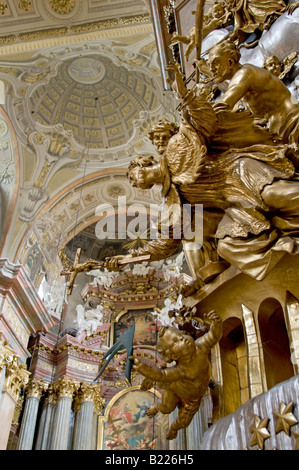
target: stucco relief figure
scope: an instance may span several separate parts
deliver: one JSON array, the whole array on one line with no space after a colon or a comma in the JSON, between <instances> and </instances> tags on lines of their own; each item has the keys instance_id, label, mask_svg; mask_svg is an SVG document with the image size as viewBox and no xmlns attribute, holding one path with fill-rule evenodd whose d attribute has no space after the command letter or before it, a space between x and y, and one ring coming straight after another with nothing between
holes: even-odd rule
<instances>
[{"instance_id":1,"label":"stucco relief figure","mask_svg":"<svg viewBox=\"0 0 299 470\"><path fill-rule=\"evenodd\" d=\"M78 329L78 336L82 331L86 331L87 336L89 336L96 332L97 328L103 324L103 306L99 305L93 309L85 309L83 305L77 305L76 310L77 316L74 322Z\"/></svg>"},{"instance_id":2,"label":"stucco relief figure","mask_svg":"<svg viewBox=\"0 0 299 470\"><path fill-rule=\"evenodd\" d=\"M173 327L162 327L159 331L157 349L167 364L175 361L175 365L163 368L154 367L142 362L135 355L131 358L134 362L133 368L145 377L141 388L145 390L156 381L162 390L162 398L147 409L147 416L152 417L159 413L168 414L178 408L178 417L172 424L166 437L170 440L176 438L178 430L188 427L199 408L201 400L207 389L211 378L210 350L222 337L222 323L216 312L211 312L204 317L209 323L209 331L195 341L192 337Z\"/></svg>"}]
</instances>

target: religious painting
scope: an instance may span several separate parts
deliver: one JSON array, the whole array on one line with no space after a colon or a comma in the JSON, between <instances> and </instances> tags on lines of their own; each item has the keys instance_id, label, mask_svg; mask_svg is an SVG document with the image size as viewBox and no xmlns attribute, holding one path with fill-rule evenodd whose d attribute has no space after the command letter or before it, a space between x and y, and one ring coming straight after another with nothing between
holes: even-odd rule
<instances>
[{"instance_id":1,"label":"religious painting","mask_svg":"<svg viewBox=\"0 0 299 470\"><path fill-rule=\"evenodd\" d=\"M135 322L135 331L133 343L134 346L143 345L151 346L155 346L157 342L158 328L156 317L152 313L152 309L145 309L143 310L131 310L126 313L120 318L118 322L114 324L114 343L117 342L121 333L125 332L129 325Z\"/></svg>"},{"instance_id":2,"label":"religious painting","mask_svg":"<svg viewBox=\"0 0 299 470\"><path fill-rule=\"evenodd\" d=\"M168 442L166 438L168 423L168 416L158 414L153 418L149 418L146 414L147 408L155 402L159 398L151 391L143 391L139 389L127 391L116 399L110 409L107 419L104 423L103 443L102 450L159 450L161 449L168 450Z\"/></svg>"}]
</instances>

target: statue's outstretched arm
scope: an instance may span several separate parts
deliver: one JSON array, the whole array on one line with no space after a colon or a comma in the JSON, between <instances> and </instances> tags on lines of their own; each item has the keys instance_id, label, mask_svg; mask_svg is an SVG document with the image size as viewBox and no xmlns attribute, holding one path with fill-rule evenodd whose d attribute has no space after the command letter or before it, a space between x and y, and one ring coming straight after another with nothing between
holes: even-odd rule
<instances>
[{"instance_id":1,"label":"statue's outstretched arm","mask_svg":"<svg viewBox=\"0 0 299 470\"><path fill-rule=\"evenodd\" d=\"M201 337L196 340L196 344L206 347L208 349L210 349L218 343L222 336L222 322L219 316L213 311L212 311L207 314L204 315L204 319L208 321L209 324L210 322L210 327L209 331L205 335Z\"/></svg>"},{"instance_id":2,"label":"statue's outstretched arm","mask_svg":"<svg viewBox=\"0 0 299 470\"><path fill-rule=\"evenodd\" d=\"M174 367L160 369L159 367L151 366L143 362L139 361L139 359L131 355L130 359L134 361L133 368L145 377L156 382L169 383L183 378L183 374L181 369L177 366L172 366Z\"/></svg>"}]
</instances>

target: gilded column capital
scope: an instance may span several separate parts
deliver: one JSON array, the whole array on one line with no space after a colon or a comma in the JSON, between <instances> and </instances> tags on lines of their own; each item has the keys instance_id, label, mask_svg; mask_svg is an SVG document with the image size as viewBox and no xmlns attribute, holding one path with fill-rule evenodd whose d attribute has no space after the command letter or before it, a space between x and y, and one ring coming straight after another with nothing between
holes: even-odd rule
<instances>
[{"instance_id":1,"label":"gilded column capital","mask_svg":"<svg viewBox=\"0 0 299 470\"><path fill-rule=\"evenodd\" d=\"M81 385L78 396L81 403L84 402L95 402L98 396L99 398L100 396L100 385L95 383L91 383L83 382Z\"/></svg>"},{"instance_id":2,"label":"gilded column capital","mask_svg":"<svg viewBox=\"0 0 299 470\"><path fill-rule=\"evenodd\" d=\"M57 403L58 397L53 383L48 386L47 393L45 400L45 404L49 404L56 405Z\"/></svg>"},{"instance_id":3,"label":"gilded column capital","mask_svg":"<svg viewBox=\"0 0 299 470\"><path fill-rule=\"evenodd\" d=\"M18 363L18 357L14 352L9 346L7 341L5 340L0 331L0 373L5 365L8 369L8 367L14 366L16 367Z\"/></svg>"},{"instance_id":4,"label":"gilded column capital","mask_svg":"<svg viewBox=\"0 0 299 470\"><path fill-rule=\"evenodd\" d=\"M19 397L18 401L16 404L13 417L12 422L13 425L18 426L20 422L20 416L23 408L24 402L24 396L20 397Z\"/></svg>"},{"instance_id":5,"label":"gilded column capital","mask_svg":"<svg viewBox=\"0 0 299 470\"><path fill-rule=\"evenodd\" d=\"M42 393L46 391L48 387L48 384L43 381L36 378L32 378L29 382L29 383L26 389L27 398L31 397L40 399L42 394Z\"/></svg>"},{"instance_id":6,"label":"gilded column capital","mask_svg":"<svg viewBox=\"0 0 299 470\"><path fill-rule=\"evenodd\" d=\"M26 387L31 373L27 371L25 364L18 365L19 356L15 354L12 348L10 348L7 341L3 337L0 332L0 373L5 365L6 368L3 388L14 400L16 402L18 401L21 387Z\"/></svg>"},{"instance_id":7,"label":"gilded column capital","mask_svg":"<svg viewBox=\"0 0 299 470\"><path fill-rule=\"evenodd\" d=\"M6 372L6 376L3 389L10 394L13 399L17 402L19 397L21 387L25 387L29 381L29 377L31 373L26 370L26 366L24 365L16 366L14 363L14 367L7 368Z\"/></svg>"},{"instance_id":8,"label":"gilded column capital","mask_svg":"<svg viewBox=\"0 0 299 470\"><path fill-rule=\"evenodd\" d=\"M106 404L106 400L98 394L99 395L96 395L94 402L94 410L97 415L101 415L102 413L102 411Z\"/></svg>"},{"instance_id":9,"label":"gilded column capital","mask_svg":"<svg viewBox=\"0 0 299 470\"><path fill-rule=\"evenodd\" d=\"M78 390L80 386L80 382L77 380L65 376L60 379L54 384L54 389L57 394L58 398L73 398L74 393Z\"/></svg>"}]
</instances>

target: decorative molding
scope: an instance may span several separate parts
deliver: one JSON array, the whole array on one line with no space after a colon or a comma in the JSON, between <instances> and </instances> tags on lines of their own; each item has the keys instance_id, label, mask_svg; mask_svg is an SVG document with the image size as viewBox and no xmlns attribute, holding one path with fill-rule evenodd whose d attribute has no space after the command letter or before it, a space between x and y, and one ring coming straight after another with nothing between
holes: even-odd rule
<instances>
[{"instance_id":1,"label":"decorative molding","mask_svg":"<svg viewBox=\"0 0 299 470\"><path fill-rule=\"evenodd\" d=\"M1 56L32 51L50 47L71 45L82 42L97 41L101 39L112 39L135 35L139 34L152 33L153 29L152 24L148 22L137 23L131 22L128 27L124 23L119 23L119 27L115 28L114 22L110 23L105 22L93 23L89 25L81 26L83 25L74 26L69 29L67 27L55 28L28 33L24 33L19 36L14 34L10 35L0 36L0 46ZM72 34L68 35L68 33L77 31L81 34ZM18 38L22 42L17 42Z\"/></svg>"}]
</instances>

